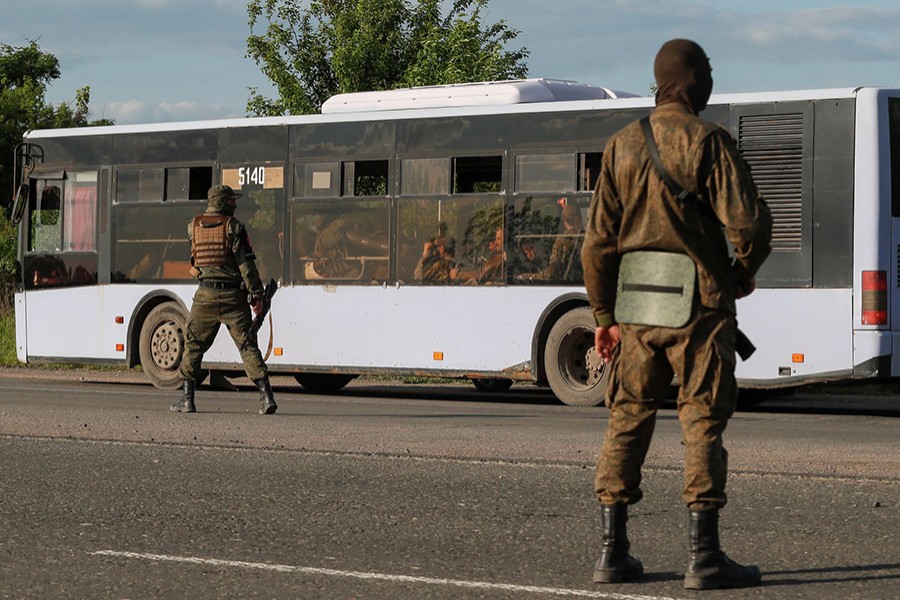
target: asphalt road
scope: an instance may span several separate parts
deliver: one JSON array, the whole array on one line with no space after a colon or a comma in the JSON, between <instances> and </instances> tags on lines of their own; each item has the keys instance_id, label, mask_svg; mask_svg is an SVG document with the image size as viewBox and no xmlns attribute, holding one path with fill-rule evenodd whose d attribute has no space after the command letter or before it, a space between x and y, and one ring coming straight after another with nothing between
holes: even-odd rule
<instances>
[{"instance_id":1,"label":"asphalt road","mask_svg":"<svg viewBox=\"0 0 900 600\"><path fill-rule=\"evenodd\" d=\"M827 415L808 410L815 400L793 399L801 408L785 403L734 416L727 435L731 466L729 506L722 513L722 542L732 558L761 565L765 586L746 590L696 593L681 588L685 557L685 516L680 500L680 442L675 411L662 410L645 474L645 499L631 510L632 549L643 561L648 574L642 582L603 587L590 582L599 531L591 470L606 421L605 409L563 407L542 391L516 388L500 396L484 396L469 386L402 386L389 383L355 382L340 396L306 394L287 379L274 381L280 411L273 418L256 415L256 397L247 387L236 393L198 392L198 414L177 416L166 409L174 394L154 389L129 373L0 371L0 598L538 598L571 597L660 600L667 598L900 598L900 420L880 410L837 410L848 398L822 399Z\"/></svg>"}]
</instances>

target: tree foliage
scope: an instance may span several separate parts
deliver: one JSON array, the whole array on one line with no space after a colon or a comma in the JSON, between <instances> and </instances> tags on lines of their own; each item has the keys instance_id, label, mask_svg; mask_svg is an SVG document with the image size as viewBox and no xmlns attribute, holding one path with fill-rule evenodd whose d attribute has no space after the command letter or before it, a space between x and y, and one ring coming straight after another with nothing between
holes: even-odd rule
<instances>
[{"instance_id":1,"label":"tree foliage","mask_svg":"<svg viewBox=\"0 0 900 600\"><path fill-rule=\"evenodd\" d=\"M440 0L310 0L306 8L301 0L251 0L248 5L250 34L247 55L255 61L275 87L278 98L265 98L252 88L247 107L249 113L258 116L316 113L327 98L339 93L420 86L523 78L527 73L527 49L507 50L505 46L515 40L519 32L508 28L504 20L487 25L481 17L490 0L454 0L445 16Z\"/></svg>"},{"instance_id":2,"label":"tree foliage","mask_svg":"<svg viewBox=\"0 0 900 600\"><path fill-rule=\"evenodd\" d=\"M100 124L112 124L107 120L89 122L90 89L86 86L77 90L73 100L54 106L46 102L46 92L49 85L61 76L58 59L54 55L43 52L35 41L30 41L27 46L18 47L0 43L0 206L7 206L13 194L14 148L22 139L23 134L30 129L72 127ZM6 210L0 212L0 281L0 308L9 302L15 275L15 228L8 224Z\"/></svg>"}]
</instances>

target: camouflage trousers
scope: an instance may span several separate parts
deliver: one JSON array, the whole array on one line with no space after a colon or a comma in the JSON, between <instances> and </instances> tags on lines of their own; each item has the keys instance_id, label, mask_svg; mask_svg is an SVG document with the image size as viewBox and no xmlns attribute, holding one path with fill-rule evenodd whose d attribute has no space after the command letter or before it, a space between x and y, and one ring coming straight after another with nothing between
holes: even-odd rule
<instances>
[{"instance_id":1,"label":"camouflage trousers","mask_svg":"<svg viewBox=\"0 0 900 600\"><path fill-rule=\"evenodd\" d=\"M220 328L220 324L224 324L240 352L247 376L253 381L266 377L268 372L257 343L256 336L249 333L252 322L251 311L244 292L240 290L220 290L201 287L195 292L189 318L185 327L185 348L180 367L180 373L185 380L198 382L201 374L201 363L204 355L212 345Z\"/></svg>"},{"instance_id":2,"label":"camouflage trousers","mask_svg":"<svg viewBox=\"0 0 900 600\"><path fill-rule=\"evenodd\" d=\"M727 452L723 445L723 433L737 403L737 388L734 376L736 321L732 314L700 307L686 326L679 329L622 324L619 351L613 362L606 403L610 410L609 422L595 473L595 489L601 504L633 504L641 499L641 469L648 451L655 425L657 412L665 399L674 374L680 383L677 405L684 446L684 478L683 499L690 508L698 510L722 507L726 502Z\"/></svg>"}]
</instances>

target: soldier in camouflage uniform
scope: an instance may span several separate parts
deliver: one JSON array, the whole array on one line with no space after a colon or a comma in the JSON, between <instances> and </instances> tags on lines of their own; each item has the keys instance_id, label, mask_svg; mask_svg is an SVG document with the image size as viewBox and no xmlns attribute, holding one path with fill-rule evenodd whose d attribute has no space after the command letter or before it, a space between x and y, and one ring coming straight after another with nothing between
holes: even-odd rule
<instances>
[{"instance_id":1,"label":"soldier in camouflage uniform","mask_svg":"<svg viewBox=\"0 0 900 600\"><path fill-rule=\"evenodd\" d=\"M181 400L170 406L173 412L195 412L194 394L196 384L200 381L201 364L204 353L211 347L221 324L225 324L241 354L247 375L258 386L261 405L260 414L273 414L277 410L269 380L267 368L259 349L255 335L251 334L251 309L256 315L261 308L264 290L255 262L255 257L244 226L233 217L237 199L242 195L225 185L215 185L208 191L208 210L188 223L188 233L192 248L192 271L200 282L194 296L190 316L185 327L185 348L180 368L183 379L183 394Z\"/></svg>"},{"instance_id":2,"label":"soldier in camouflage uniform","mask_svg":"<svg viewBox=\"0 0 900 600\"><path fill-rule=\"evenodd\" d=\"M538 281L568 281L580 277L580 264L578 254L580 243L579 237L583 232L583 224L580 209L573 205L566 203L563 207L561 217L563 228L562 235L555 240L552 247L548 264L542 269L535 273L522 274L518 279ZM559 201L564 202L565 198Z\"/></svg>"},{"instance_id":3,"label":"soldier in camouflage uniform","mask_svg":"<svg viewBox=\"0 0 900 600\"><path fill-rule=\"evenodd\" d=\"M666 171L679 185L696 196L695 204L680 200L672 193L654 167L639 122L632 123L610 138L603 154L600 177L590 206L589 221L582 253L585 284L596 321L596 348L601 360L613 362L606 403L610 409L608 428L596 468L595 487L601 505L602 551L593 576L596 582L613 583L642 575L642 563L630 555L626 530L627 506L641 500L641 468L648 450L656 418L674 374L681 383L677 403L685 451L685 482L682 495L689 512L689 564L683 585L690 589L752 586L762 580L758 567L735 564L719 549L718 510L726 504L727 455L722 435L738 401L735 378L736 300L755 288L755 274L770 251L771 218L729 133L696 115L705 107L712 89L711 69L703 49L689 40L672 40L661 47L654 64L658 90L650 124ZM683 328L616 323L615 310L620 261L626 253L651 250L687 255L696 266L696 283L689 320ZM735 247L734 262L729 258L725 237Z\"/></svg>"}]
</instances>

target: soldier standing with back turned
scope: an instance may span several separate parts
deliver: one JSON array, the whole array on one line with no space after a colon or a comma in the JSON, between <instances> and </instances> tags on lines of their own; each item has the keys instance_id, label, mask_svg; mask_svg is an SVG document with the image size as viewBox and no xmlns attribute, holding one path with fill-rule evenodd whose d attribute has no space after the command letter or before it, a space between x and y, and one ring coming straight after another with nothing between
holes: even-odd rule
<instances>
[{"instance_id":1,"label":"soldier standing with back turned","mask_svg":"<svg viewBox=\"0 0 900 600\"><path fill-rule=\"evenodd\" d=\"M630 124L607 141L599 180L591 205L582 258L586 287L596 321L595 344L602 361L613 361L606 403L610 409L608 428L596 468L595 487L601 506L602 550L594 572L594 582L612 583L635 578L644 573L640 561L629 555L630 545L626 534L627 506L641 500L641 469L652 437L658 408L662 405L674 374L680 383L677 405L685 452L683 499L688 506L690 555L684 585L688 590L753 586L762 580L758 567L735 564L719 547L718 512L726 503L727 453L723 445L723 432L736 406L735 355L737 326L735 300L754 291L756 272L770 251L771 218L729 133L697 116L706 105L712 89L711 68L703 49L689 40L671 40L662 46L653 64L658 90L648 133L640 122ZM651 159L650 140L655 140L662 170ZM726 237L735 246L734 262L728 256ZM691 194L675 194L679 187Z\"/></svg>"},{"instance_id":2,"label":"soldier standing with back turned","mask_svg":"<svg viewBox=\"0 0 900 600\"><path fill-rule=\"evenodd\" d=\"M173 412L195 412L194 394L196 385L199 381L203 356L213 343L221 324L225 324L241 354L247 375L258 386L261 405L260 414L273 414L277 410L269 380L267 368L259 349L255 334L251 333L251 308L256 315L261 308L264 291L255 262L255 257L244 226L234 216L237 198L242 195L226 185L215 185L208 191L208 210L188 223L188 234L191 241L193 272L200 282L194 296L190 316L185 327L185 348L180 368L183 379L183 397L171 406Z\"/></svg>"}]
</instances>

